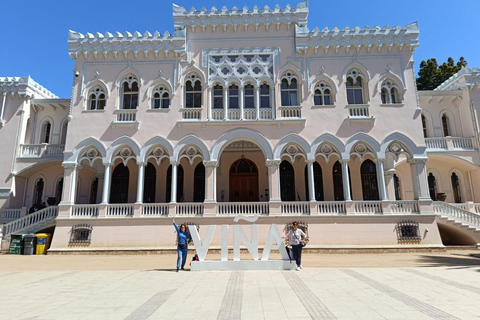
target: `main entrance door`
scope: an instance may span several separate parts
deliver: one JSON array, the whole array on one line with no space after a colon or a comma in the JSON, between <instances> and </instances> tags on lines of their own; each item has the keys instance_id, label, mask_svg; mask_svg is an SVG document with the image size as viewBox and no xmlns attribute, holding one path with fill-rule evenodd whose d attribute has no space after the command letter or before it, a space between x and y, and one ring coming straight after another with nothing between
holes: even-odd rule
<instances>
[{"instance_id":1,"label":"main entrance door","mask_svg":"<svg viewBox=\"0 0 480 320\"><path fill-rule=\"evenodd\" d=\"M258 186L258 169L253 161L246 159L240 159L233 163L230 169L229 184L229 202L258 202L259 197Z\"/></svg>"}]
</instances>

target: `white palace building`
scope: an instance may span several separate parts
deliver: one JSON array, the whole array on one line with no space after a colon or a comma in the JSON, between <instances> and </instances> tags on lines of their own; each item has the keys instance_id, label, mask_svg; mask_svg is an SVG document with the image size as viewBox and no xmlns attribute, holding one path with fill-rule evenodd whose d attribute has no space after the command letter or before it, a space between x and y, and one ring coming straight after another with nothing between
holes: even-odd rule
<instances>
[{"instance_id":1,"label":"white palace building","mask_svg":"<svg viewBox=\"0 0 480 320\"><path fill-rule=\"evenodd\" d=\"M296 219L309 234L309 247L321 250L444 250L446 245L477 245L480 241L480 164L479 151L480 69L463 69L435 90L416 92L413 53L419 44L417 23L401 26L307 29L308 10L307 1L292 7L186 9L173 4L174 33L68 33L69 55L75 62L71 99L61 99L28 77L0 77L0 209L3 249L7 248L11 234L44 231L55 232L49 253L144 250L151 251L176 248L172 220L198 225L201 236L207 225L233 224L235 215L257 216L258 238L261 248L272 223L281 228ZM211 247L220 246L220 232L214 234ZM247 233L251 224L241 220Z\"/></svg>"}]
</instances>

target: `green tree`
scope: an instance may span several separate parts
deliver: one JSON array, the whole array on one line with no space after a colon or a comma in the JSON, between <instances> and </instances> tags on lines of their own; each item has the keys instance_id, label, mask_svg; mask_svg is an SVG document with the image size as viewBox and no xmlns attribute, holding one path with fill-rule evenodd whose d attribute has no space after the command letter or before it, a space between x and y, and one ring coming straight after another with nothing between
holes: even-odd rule
<instances>
[{"instance_id":1,"label":"green tree","mask_svg":"<svg viewBox=\"0 0 480 320\"><path fill-rule=\"evenodd\" d=\"M462 69L461 68L467 66L467 62L464 57L460 57L459 61L455 64L454 59L450 57L442 64L440 66L435 58L428 59L427 61L423 60L420 65L420 69L418 73L419 77L417 79L417 90L433 90L452 76Z\"/></svg>"}]
</instances>

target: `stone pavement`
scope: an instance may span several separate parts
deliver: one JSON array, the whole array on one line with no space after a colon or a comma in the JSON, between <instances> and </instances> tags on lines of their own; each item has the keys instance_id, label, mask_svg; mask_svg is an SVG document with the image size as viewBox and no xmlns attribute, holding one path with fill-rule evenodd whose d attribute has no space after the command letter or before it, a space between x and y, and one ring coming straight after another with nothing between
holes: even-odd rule
<instances>
[{"instance_id":1,"label":"stone pavement","mask_svg":"<svg viewBox=\"0 0 480 320\"><path fill-rule=\"evenodd\" d=\"M275 271L173 272L171 268L175 261L175 255L137 256L16 256L0 255L0 319L177 319L480 319L480 259L461 251L442 253L365 254L341 255L329 255L307 254L304 258L305 269L298 271Z\"/></svg>"}]
</instances>

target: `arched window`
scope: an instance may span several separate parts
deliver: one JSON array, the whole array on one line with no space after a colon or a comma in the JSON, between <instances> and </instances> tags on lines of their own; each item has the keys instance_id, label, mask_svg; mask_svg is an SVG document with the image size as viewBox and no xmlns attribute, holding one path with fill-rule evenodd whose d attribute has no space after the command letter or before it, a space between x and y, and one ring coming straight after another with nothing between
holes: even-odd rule
<instances>
[{"instance_id":1,"label":"arched window","mask_svg":"<svg viewBox=\"0 0 480 320\"><path fill-rule=\"evenodd\" d=\"M179 202L183 202L184 200L183 193L184 195L184 170L182 166L183 165L178 165L177 172L177 191L176 201ZM166 202L171 202L171 188L172 170L172 166L170 165L167 171L167 176L166 197Z\"/></svg>"},{"instance_id":2,"label":"arched window","mask_svg":"<svg viewBox=\"0 0 480 320\"><path fill-rule=\"evenodd\" d=\"M393 176L394 187L395 197L396 200L401 200L400 183L400 181L397 175L395 173Z\"/></svg>"},{"instance_id":3,"label":"arched window","mask_svg":"<svg viewBox=\"0 0 480 320\"><path fill-rule=\"evenodd\" d=\"M64 145L66 144L66 140L68 125L68 121L65 121L63 126L61 135L60 144Z\"/></svg>"},{"instance_id":4,"label":"arched window","mask_svg":"<svg viewBox=\"0 0 480 320\"><path fill-rule=\"evenodd\" d=\"M379 200L378 185L377 181L376 168L375 163L368 159L362 163L361 168L362 192L363 190L363 200Z\"/></svg>"},{"instance_id":5,"label":"arched window","mask_svg":"<svg viewBox=\"0 0 480 320\"><path fill-rule=\"evenodd\" d=\"M260 108L269 108L271 107L270 98L270 86L267 84L265 83L260 86Z\"/></svg>"},{"instance_id":6,"label":"arched window","mask_svg":"<svg viewBox=\"0 0 480 320\"><path fill-rule=\"evenodd\" d=\"M347 77L346 83L347 97L347 103L355 105L364 104L364 80L363 76L360 71L356 69L353 69L348 72Z\"/></svg>"},{"instance_id":7,"label":"arched window","mask_svg":"<svg viewBox=\"0 0 480 320\"><path fill-rule=\"evenodd\" d=\"M457 203L462 203L460 186L459 179L456 173L452 173L451 178L452 187L453 191L454 202Z\"/></svg>"},{"instance_id":8,"label":"arched window","mask_svg":"<svg viewBox=\"0 0 480 320\"><path fill-rule=\"evenodd\" d=\"M102 110L105 108L106 102L106 97L105 92L101 87L97 86L93 88L89 91L88 109L91 110Z\"/></svg>"},{"instance_id":9,"label":"arched window","mask_svg":"<svg viewBox=\"0 0 480 320\"><path fill-rule=\"evenodd\" d=\"M334 186L334 200L337 201L344 201L343 180L342 172L342 168L340 162L336 161L334 165L332 170Z\"/></svg>"},{"instance_id":10,"label":"arched window","mask_svg":"<svg viewBox=\"0 0 480 320\"><path fill-rule=\"evenodd\" d=\"M113 170L111 182L110 203L128 203L129 171L128 167L121 163Z\"/></svg>"},{"instance_id":11,"label":"arched window","mask_svg":"<svg viewBox=\"0 0 480 320\"><path fill-rule=\"evenodd\" d=\"M170 98L169 93L166 87L162 86L157 86L153 91L151 108L154 109L168 109L170 105Z\"/></svg>"},{"instance_id":12,"label":"arched window","mask_svg":"<svg viewBox=\"0 0 480 320\"><path fill-rule=\"evenodd\" d=\"M422 113L421 117L423 132L424 138L427 138L428 137L428 133L427 128L426 119L424 115Z\"/></svg>"},{"instance_id":13,"label":"arched window","mask_svg":"<svg viewBox=\"0 0 480 320\"><path fill-rule=\"evenodd\" d=\"M51 125L50 121L47 121L43 123L41 135L41 143L50 143L51 133Z\"/></svg>"},{"instance_id":14,"label":"arched window","mask_svg":"<svg viewBox=\"0 0 480 320\"><path fill-rule=\"evenodd\" d=\"M35 189L33 205L37 207L38 208L40 208L42 202L44 186L44 182L43 178L39 178L41 179L38 179L35 185Z\"/></svg>"},{"instance_id":15,"label":"arched window","mask_svg":"<svg viewBox=\"0 0 480 320\"><path fill-rule=\"evenodd\" d=\"M186 86L185 97L185 108L201 108L202 100L202 87L200 78L197 74L193 73L186 78L185 88Z\"/></svg>"},{"instance_id":16,"label":"arched window","mask_svg":"<svg viewBox=\"0 0 480 320\"><path fill-rule=\"evenodd\" d=\"M444 113L442 117L442 124L443 132L445 137L450 136L451 136L450 126L449 124L449 120L448 116Z\"/></svg>"},{"instance_id":17,"label":"arched window","mask_svg":"<svg viewBox=\"0 0 480 320\"><path fill-rule=\"evenodd\" d=\"M55 193L55 205L57 205L61 202L63 189L63 177L57 181L57 183Z\"/></svg>"},{"instance_id":18,"label":"arched window","mask_svg":"<svg viewBox=\"0 0 480 320\"><path fill-rule=\"evenodd\" d=\"M315 161L313 164L314 177L315 199L317 201L324 201L323 180L322 169L320 165ZM305 181L306 197L307 201L310 200L310 195L308 177L308 165L306 165L305 168Z\"/></svg>"},{"instance_id":19,"label":"arched window","mask_svg":"<svg viewBox=\"0 0 480 320\"><path fill-rule=\"evenodd\" d=\"M95 178L92 182L90 189L90 199L89 203L92 204L96 204L97 202L98 185L99 181L98 177L95 177Z\"/></svg>"},{"instance_id":20,"label":"arched window","mask_svg":"<svg viewBox=\"0 0 480 320\"><path fill-rule=\"evenodd\" d=\"M430 196L433 201L437 201L437 192L436 179L433 173L429 173L428 178L428 182L429 192Z\"/></svg>"},{"instance_id":21,"label":"arched window","mask_svg":"<svg viewBox=\"0 0 480 320\"><path fill-rule=\"evenodd\" d=\"M281 201L295 201L295 185L294 168L289 162L284 160L280 165L280 175L281 197Z\"/></svg>"},{"instance_id":22,"label":"arched window","mask_svg":"<svg viewBox=\"0 0 480 320\"><path fill-rule=\"evenodd\" d=\"M281 100L282 106L298 106L298 81L294 73L290 71L288 71L283 74L281 85Z\"/></svg>"},{"instance_id":23,"label":"arched window","mask_svg":"<svg viewBox=\"0 0 480 320\"><path fill-rule=\"evenodd\" d=\"M213 108L216 109L223 109L223 101L224 103L223 94L223 88L221 85L217 84L217 85L213 87Z\"/></svg>"},{"instance_id":24,"label":"arched window","mask_svg":"<svg viewBox=\"0 0 480 320\"><path fill-rule=\"evenodd\" d=\"M239 107L239 88L237 85L233 84L231 85L230 85L228 89L229 89L228 97L229 101L228 108L231 109L238 109Z\"/></svg>"},{"instance_id":25,"label":"arched window","mask_svg":"<svg viewBox=\"0 0 480 320\"><path fill-rule=\"evenodd\" d=\"M244 108L249 109L255 108L254 90L254 86L250 84L247 84L244 88Z\"/></svg>"},{"instance_id":26,"label":"arched window","mask_svg":"<svg viewBox=\"0 0 480 320\"><path fill-rule=\"evenodd\" d=\"M139 91L137 78L133 75L127 75L122 82L122 105L121 109L136 109L138 106L138 91Z\"/></svg>"},{"instance_id":27,"label":"arched window","mask_svg":"<svg viewBox=\"0 0 480 320\"><path fill-rule=\"evenodd\" d=\"M154 165L153 164L149 162L146 167L145 170L144 190L143 199L143 203L155 203L156 185L156 169Z\"/></svg>"},{"instance_id":28,"label":"arched window","mask_svg":"<svg viewBox=\"0 0 480 320\"><path fill-rule=\"evenodd\" d=\"M196 167L194 173L194 202L204 202L205 198L205 168L202 162L200 162Z\"/></svg>"},{"instance_id":29,"label":"arched window","mask_svg":"<svg viewBox=\"0 0 480 320\"><path fill-rule=\"evenodd\" d=\"M317 83L315 87L314 96L314 105L332 105L332 91L328 84L324 81L320 81L322 82Z\"/></svg>"},{"instance_id":30,"label":"arched window","mask_svg":"<svg viewBox=\"0 0 480 320\"><path fill-rule=\"evenodd\" d=\"M393 104L400 103L400 101L398 91L398 87L395 82L390 79L386 79L382 84L381 89L381 95L382 103L385 104Z\"/></svg>"}]
</instances>

